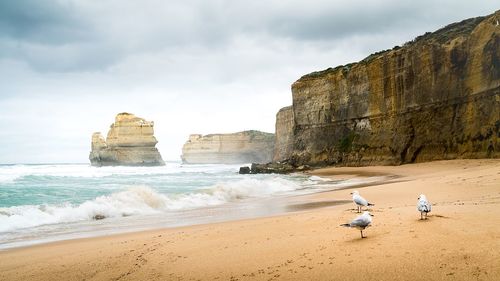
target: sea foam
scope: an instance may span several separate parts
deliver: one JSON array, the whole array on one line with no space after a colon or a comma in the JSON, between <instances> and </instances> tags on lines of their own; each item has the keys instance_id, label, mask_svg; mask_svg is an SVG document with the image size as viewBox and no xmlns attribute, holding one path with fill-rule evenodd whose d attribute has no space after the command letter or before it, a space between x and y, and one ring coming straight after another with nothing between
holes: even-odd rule
<instances>
[{"instance_id":1,"label":"sea foam","mask_svg":"<svg viewBox=\"0 0 500 281\"><path fill-rule=\"evenodd\" d=\"M0 232L6 232L43 225L90 220L98 218L119 217L154 214L174 210L184 210L218 205L242 199L269 196L283 194L299 189L300 185L292 181L277 177L263 179L247 178L239 180L218 183L210 187L195 192L176 194L162 194L147 186L139 186L131 187L125 190L97 197L79 204L64 203L57 205L50 204L34 205L24 205L0 208Z\"/></svg>"},{"instance_id":2,"label":"sea foam","mask_svg":"<svg viewBox=\"0 0 500 281\"><path fill-rule=\"evenodd\" d=\"M114 175L149 175L171 173L176 173L178 171L169 167L161 166L163 167L93 167L88 165L76 164L65 164L43 165L27 165L20 164L16 165L5 165L0 168L0 183L5 182L12 182L17 179L20 179L27 176L41 176L64 177L87 178L97 178L106 177Z\"/></svg>"}]
</instances>

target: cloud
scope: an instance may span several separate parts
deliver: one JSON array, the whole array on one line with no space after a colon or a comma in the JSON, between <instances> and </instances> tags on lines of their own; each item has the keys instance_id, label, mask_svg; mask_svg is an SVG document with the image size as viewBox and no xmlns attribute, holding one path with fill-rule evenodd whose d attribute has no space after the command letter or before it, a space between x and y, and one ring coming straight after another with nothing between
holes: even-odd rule
<instances>
[{"instance_id":1,"label":"cloud","mask_svg":"<svg viewBox=\"0 0 500 281\"><path fill-rule=\"evenodd\" d=\"M93 131L106 131L117 112L128 111L155 122L160 150L166 159L177 159L183 142L190 133L232 132L247 129L274 130L274 118L278 109L291 103L290 84L306 73L359 60L374 52L401 44L427 31L432 31L452 22L493 12L496 7L491 1L482 1L481 5L467 1L414 1L398 0L372 1L290 1L185 0L181 1L146 0L142 1L109 0L95 1L72 0L20 0L16 1L0 1L0 162L87 162L90 136Z\"/></svg>"},{"instance_id":2,"label":"cloud","mask_svg":"<svg viewBox=\"0 0 500 281\"><path fill-rule=\"evenodd\" d=\"M88 39L93 32L85 29L85 20L77 16L76 6L68 2L45 0L19 0L17 1L0 1L0 31L1 37L5 37L21 41L36 43L53 45L64 44Z\"/></svg>"},{"instance_id":3,"label":"cloud","mask_svg":"<svg viewBox=\"0 0 500 281\"><path fill-rule=\"evenodd\" d=\"M229 48L236 38L243 37L253 38L265 36L298 44L306 42L331 46L340 41L358 36L369 36L374 33L381 34L407 33L414 36L415 31L424 29L428 31L450 21L473 15L465 3L460 4L455 1L409 1L391 0L372 2L353 0L347 4L343 1L264 1L235 1L228 0L206 1L162 1L158 0L130 1L107 0L102 1L60 0L0 1L0 30L2 35L0 42L3 52L0 56L24 60L36 70L42 72L103 71L130 56L148 53L153 54L181 48L202 48L207 52ZM476 10L492 12L494 8L491 2ZM405 42L393 42L394 46Z\"/></svg>"}]
</instances>

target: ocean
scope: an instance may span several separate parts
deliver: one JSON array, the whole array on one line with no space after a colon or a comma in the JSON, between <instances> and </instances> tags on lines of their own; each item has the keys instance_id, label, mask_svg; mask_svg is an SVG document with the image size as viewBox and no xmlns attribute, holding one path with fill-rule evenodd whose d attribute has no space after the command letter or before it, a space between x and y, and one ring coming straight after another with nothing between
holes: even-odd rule
<instances>
[{"instance_id":1,"label":"ocean","mask_svg":"<svg viewBox=\"0 0 500 281\"><path fill-rule=\"evenodd\" d=\"M0 249L16 247L61 240L96 236L158 228L181 226L277 214L289 211L285 198L358 184L359 180L334 181L303 174L279 175L239 175L238 170L241 165L185 165L175 162L169 162L163 167L93 167L87 164L4 165L0 165Z\"/></svg>"}]
</instances>

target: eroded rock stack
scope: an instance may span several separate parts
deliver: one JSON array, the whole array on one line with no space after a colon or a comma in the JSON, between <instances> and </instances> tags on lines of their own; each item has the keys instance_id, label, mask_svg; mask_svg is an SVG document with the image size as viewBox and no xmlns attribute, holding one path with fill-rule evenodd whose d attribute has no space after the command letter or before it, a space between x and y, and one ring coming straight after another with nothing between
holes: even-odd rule
<instances>
[{"instance_id":1,"label":"eroded rock stack","mask_svg":"<svg viewBox=\"0 0 500 281\"><path fill-rule=\"evenodd\" d=\"M266 163L272 161L275 141L274 134L252 130L229 134L212 134L203 136L198 134L191 135L183 147L181 156L183 163L196 164L223 164L246 163L254 162L257 163Z\"/></svg>"},{"instance_id":2,"label":"eroded rock stack","mask_svg":"<svg viewBox=\"0 0 500 281\"><path fill-rule=\"evenodd\" d=\"M359 62L305 75L292 85L293 105L291 109L285 107L277 116L275 161L291 158L289 162L295 166L306 164L315 165L388 165L444 159L500 157L500 25L500 11L490 16L475 18L452 24L433 33L427 33L400 47L374 54Z\"/></svg>"},{"instance_id":3,"label":"eroded rock stack","mask_svg":"<svg viewBox=\"0 0 500 281\"><path fill-rule=\"evenodd\" d=\"M153 129L154 123L129 113L121 113L116 116L115 121L111 126L106 139L99 132L93 133L92 138L91 151L89 157L92 166L112 166L116 165L131 166L153 166L164 165L161 155L155 146L157 143Z\"/></svg>"}]
</instances>

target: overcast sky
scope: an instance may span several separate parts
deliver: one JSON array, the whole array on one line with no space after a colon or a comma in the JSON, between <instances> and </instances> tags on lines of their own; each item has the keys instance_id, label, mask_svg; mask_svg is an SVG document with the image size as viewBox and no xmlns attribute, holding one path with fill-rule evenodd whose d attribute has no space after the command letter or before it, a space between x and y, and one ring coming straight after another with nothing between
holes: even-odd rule
<instances>
[{"instance_id":1,"label":"overcast sky","mask_svg":"<svg viewBox=\"0 0 500 281\"><path fill-rule=\"evenodd\" d=\"M427 31L433 31L447 24L467 18L493 13L498 7L498 2L489 0L445 0L323 1L265 0L242 1L230 0L94 0L0 0L0 163L87 163L92 131L100 131L106 134L117 113L126 111L155 122L155 132L163 159L178 161L182 146L190 133L225 133L251 129L274 132L275 114L280 108L291 104L291 84L306 73L360 60L374 52L400 45Z\"/></svg>"}]
</instances>

